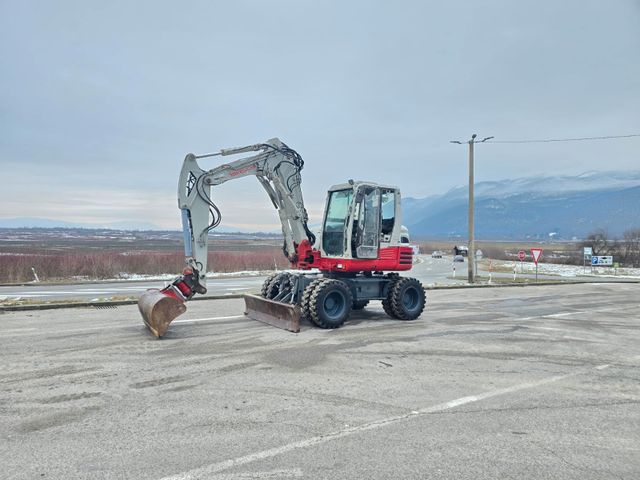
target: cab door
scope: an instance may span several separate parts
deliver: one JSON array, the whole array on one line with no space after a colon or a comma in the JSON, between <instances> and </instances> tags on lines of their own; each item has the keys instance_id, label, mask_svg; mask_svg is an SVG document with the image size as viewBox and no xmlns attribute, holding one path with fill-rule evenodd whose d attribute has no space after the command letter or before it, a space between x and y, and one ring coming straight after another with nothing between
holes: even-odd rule
<instances>
[{"instance_id":1,"label":"cab door","mask_svg":"<svg viewBox=\"0 0 640 480\"><path fill-rule=\"evenodd\" d=\"M352 254L354 258L363 259L377 259L379 251L381 210L380 205L381 197L379 188L364 185L359 187L356 196L354 208L354 216L352 238Z\"/></svg>"}]
</instances>

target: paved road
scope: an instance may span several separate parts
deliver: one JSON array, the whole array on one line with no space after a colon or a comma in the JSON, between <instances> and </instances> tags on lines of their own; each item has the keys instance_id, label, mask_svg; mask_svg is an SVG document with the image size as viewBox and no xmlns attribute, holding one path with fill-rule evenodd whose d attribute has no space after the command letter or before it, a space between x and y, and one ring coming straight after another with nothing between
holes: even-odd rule
<instances>
[{"instance_id":1,"label":"paved road","mask_svg":"<svg viewBox=\"0 0 640 480\"><path fill-rule=\"evenodd\" d=\"M149 288L163 288L168 282L160 281L133 281L131 282L102 282L59 285L31 284L24 286L0 286L0 299L14 300L19 298L23 299L47 301L74 300L108 299L112 297L137 297ZM457 282L450 278L452 271L450 260L442 259L432 259L428 256L421 256L420 262L416 264L410 274L426 283L450 284ZM258 291L267 276L251 276L249 277L221 278L209 279L207 283L209 296L215 296ZM464 280L461 276L460 281Z\"/></svg>"},{"instance_id":2,"label":"paved road","mask_svg":"<svg viewBox=\"0 0 640 480\"><path fill-rule=\"evenodd\" d=\"M32 284L25 286L0 286L0 299L24 299L48 301L55 300L75 300L108 299L112 297L136 297L143 293L150 288L162 288L170 282L159 281L100 282L60 285ZM220 278L208 280L208 296L218 296L259 290L266 276L250 276L252 277Z\"/></svg>"},{"instance_id":3,"label":"paved road","mask_svg":"<svg viewBox=\"0 0 640 480\"><path fill-rule=\"evenodd\" d=\"M378 302L356 316L341 329L329 331L306 327L296 335L243 318L241 299L194 302L182 318L174 322L165 340L154 340L141 325L135 305L103 310L89 308L0 313L0 454L2 479L250 479L254 478L365 479L633 479L640 478L640 285L606 284L432 291L427 311L414 322L393 321L385 317Z\"/></svg>"},{"instance_id":4,"label":"paved road","mask_svg":"<svg viewBox=\"0 0 640 480\"><path fill-rule=\"evenodd\" d=\"M151 281L107 282L98 282L58 285L32 283L24 286L0 286L0 301L22 299L32 301L99 300L107 300L112 298L137 297L150 288L163 288L169 282L159 280ZM467 263L452 263L451 256L433 260L429 255L421 255L418 261L406 275L417 278L426 285L446 285L467 283ZM267 275L209 279L207 284L208 290L207 296L218 296L259 291ZM512 273L492 272L493 278L512 279ZM562 277L540 274L539 280L561 280ZM573 277L573 280L594 281L594 276ZM606 282L611 281L618 282L622 279L602 277L596 281ZM534 279L536 275L519 273L518 278ZM480 270L479 275L488 278L489 272Z\"/></svg>"}]
</instances>

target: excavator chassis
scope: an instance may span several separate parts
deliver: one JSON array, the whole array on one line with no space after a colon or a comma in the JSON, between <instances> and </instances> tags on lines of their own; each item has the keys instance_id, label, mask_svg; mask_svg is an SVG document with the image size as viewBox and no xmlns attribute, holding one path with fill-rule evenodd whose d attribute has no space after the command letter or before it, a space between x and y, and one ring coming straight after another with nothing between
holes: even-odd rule
<instances>
[{"instance_id":1,"label":"excavator chassis","mask_svg":"<svg viewBox=\"0 0 640 480\"><path fill-rule=\"evenodd\" d=\"M383 308L390 317L402 320L413 320L422 313L426 301L424 289L420 282L414 278L401 277L395 273L374 275L299 274L287 272L280 272L269 277L263 285L261 295L245 294L245 315L250 318L295 333L300 332L302 317L319 327L332 329L340 327L349 316L352 310L362 309L372 300L382 300ZM158 338L163 337L173 320L187 310L184 302L172 294L172 290L168 287L163 290L151 289L141 296L138 305L146 326Z\"/></svg>"}]
</instances>

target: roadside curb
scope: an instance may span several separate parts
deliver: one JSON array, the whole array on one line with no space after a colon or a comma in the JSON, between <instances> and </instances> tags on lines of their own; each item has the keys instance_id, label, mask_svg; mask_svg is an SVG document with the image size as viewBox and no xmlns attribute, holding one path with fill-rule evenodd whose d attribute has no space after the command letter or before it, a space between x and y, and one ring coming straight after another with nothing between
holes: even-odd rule
<instances>
[{"instance_id":1,"label":"roadside curb","mask_svg":"<svg viewBox=\"0 0 640 480\"><path fill-rule=\"evenodd\" d=\"M446 290L465 289L488 288L525 287L533 287L586 284L600 283L613 284L639 284L640 280L599 281L594 280L592 281L551 281L536 283L516 283L482 284L434 285L422 285L427 290ZM113 307L137 304L138 300L133 300L109 301L87 302L71 302L65 303L43 304L0 306L0 313L12 311L49 310L50 309L83 308L91 307L96 308L109 308ZM196 297L189 301L197 301L218 300L243 298L244 294L231 294L229 295L224 295Z\"/></svg>"}]
</instances>

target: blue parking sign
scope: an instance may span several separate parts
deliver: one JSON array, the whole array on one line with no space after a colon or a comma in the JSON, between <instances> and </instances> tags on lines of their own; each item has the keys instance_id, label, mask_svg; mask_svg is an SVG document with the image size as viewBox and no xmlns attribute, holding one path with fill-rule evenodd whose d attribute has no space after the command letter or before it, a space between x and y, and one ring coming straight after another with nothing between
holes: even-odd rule
<instances>
[{"instance_id":1,"label":"blue parking sign","mask_svg":"<svg viewBox=\"0 0 640 480\"><path fill-rule=\"evenodd\" d=\"M597 265L598 263L598 258L597 256L593 256L591 259L591 263L592 267L593 265Z\"/></svg>"}]
</instances>

